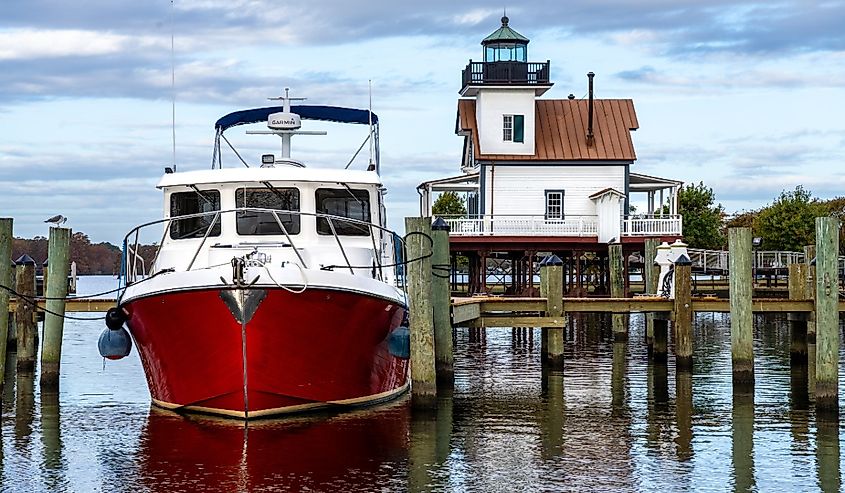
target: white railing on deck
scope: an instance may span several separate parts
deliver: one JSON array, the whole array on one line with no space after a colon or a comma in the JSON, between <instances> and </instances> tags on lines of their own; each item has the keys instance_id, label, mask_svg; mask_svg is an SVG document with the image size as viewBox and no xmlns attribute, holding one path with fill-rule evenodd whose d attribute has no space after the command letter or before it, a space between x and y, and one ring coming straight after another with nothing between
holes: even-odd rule
<instances>
[{"instance_id":1,"label":"white railing on deck","mask_svg":"<svg viewBox=\"0 0 845 493\"><path fill-rule=\"evenodd\" d=\"M662 216L628 216L622 220L622 236L657 236L661 235L672 236L680 236L682 231L682 216L678 215L666 215Z\"/></svg>"},{"instance_id":2,"label":"white railing on deck","mask_svg":"<svg viewBox=\"0 0 845 493\"><path fill-rule=\"evenodd\" d=\"M489 216L470 218L444 218L449 226L450 234L458 236L494 235L503 236L595 236L597 232L597 216L567 216L563 219L547 219L543 216L509 215L494 215Z\"/></svg>"},{"instance_id":3,"label":"white railing on deck","mask_svg":"<svg viewBox=\"0 0 845 493\"><path fill-rule=\"evenodd\" d=\"M481 236L485 235L500 236L596 236L598 232L598 217L593 215L568 215L563 219L547 219L543 216L515 215L490 215L479 217L444 217L449 226L451 234L457 236ZM671 216L632 216L621 219L622 232L623 236L681 236L681 215Z\"/></svg>"}]
</instances>

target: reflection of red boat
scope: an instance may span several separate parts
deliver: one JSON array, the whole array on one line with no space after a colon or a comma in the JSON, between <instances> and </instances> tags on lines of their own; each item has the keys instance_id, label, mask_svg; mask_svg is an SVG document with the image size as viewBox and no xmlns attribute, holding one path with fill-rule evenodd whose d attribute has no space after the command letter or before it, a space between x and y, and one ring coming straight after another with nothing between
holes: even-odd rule
<instances>
[{"instance_id":1,"label":"reflection of red boat","mask_svg":"<svg viewBox=\"0 0 845 493\"><path fill-rule=\"evenodd\" d=\"M396 468L407 462L409 442L409 415L406 399L395 404L328 417L318 416L256 421L245 428L231 422L208 417L185 418L166 411L152 409L140 440L137 461L141 480L156 491L357 491L378 485L391 489L403 489L406 480L404 476L397 477Z\"/></svg>"},{"instance_id":2,"label":"reflection of red boat","mask_svg":"<svg viewBox=\"0 0 845 493\"><path fill-rule=\"evenodd\" d=\"M265 154L262 166L166 173L158 186L164 191L165 219L136 228L127 235L123 270L127 285L118 302L141 357L154 403L164 408L211 413L242 418L261 417L330 406L372 404L398 396L408 388L407 330L400 327L407 309L400 277L396 275L397 236L387 229L377 160L366 170L309 169L285 155L279 160ZM377 141L377 118L368 111L318 106L291 107L285 98L285 106L236 112L217 121L218 146L225 128L268 119L271 131L288 140L282 151L288 153L290 137L301 118L370 124L370 141ZM153 224L160 242L147 273L138 241Z\"/></svg>"}]
</instances>

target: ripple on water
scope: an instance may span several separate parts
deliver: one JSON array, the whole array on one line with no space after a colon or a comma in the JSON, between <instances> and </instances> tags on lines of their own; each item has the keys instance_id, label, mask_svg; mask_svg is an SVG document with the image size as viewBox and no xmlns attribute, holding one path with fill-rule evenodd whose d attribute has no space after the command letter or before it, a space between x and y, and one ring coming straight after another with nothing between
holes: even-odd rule
<instances>
[{"instance_id":1,"label":"ripple on water","mask_svg":"<svg viewBox=\"0 0 845 493\"><path fill-rule=\"evenodd\" d=\"M251 424L246 434L241 424L200 417L185 417L152 409L137 353L123 361L103 363L95 348L100 322L67 321L60 396L41 395L36 376L16 375L12 364L3 393L0 482L2 491L125 491L130 484L133 491L533 491L811 491L840 489L840 428L835 424L817 423L806 369L789 370L789 327L783 317L755 317L756 384L753 394L732 394L728 315L698 314L694 328L695 364L692 374L676 374L671 354L667 366L651 365L643 342L644 317L632 315L629 344L613 344L608 322L598 317L579 316L566 334L565 372L544 372L541 363L541 330L513 332L510 328L455 331L455 388L441 394L436 412L411 415L408 396L385 406L343 414L324 414ZM114 279L92 279L89 292L110 288Z\"/></svg>"}]
</instances>

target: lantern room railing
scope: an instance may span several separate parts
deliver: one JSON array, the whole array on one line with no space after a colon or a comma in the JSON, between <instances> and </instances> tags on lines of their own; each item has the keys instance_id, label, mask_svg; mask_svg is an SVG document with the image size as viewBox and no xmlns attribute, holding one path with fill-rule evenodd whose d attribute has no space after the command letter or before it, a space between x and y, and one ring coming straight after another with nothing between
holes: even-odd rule
<instances>
[{"instance_id":1,"label":"lantern room railing","mask_svg":"<svg viewBox=\"0 0 845 493\"><path fill-rule=\"evenodd\" d=\"M462 73L463 88L469 85L502 85L550 84L550 62L520 62L512 61L478 62L470 61Z\"/></svg>"}]
</instances>

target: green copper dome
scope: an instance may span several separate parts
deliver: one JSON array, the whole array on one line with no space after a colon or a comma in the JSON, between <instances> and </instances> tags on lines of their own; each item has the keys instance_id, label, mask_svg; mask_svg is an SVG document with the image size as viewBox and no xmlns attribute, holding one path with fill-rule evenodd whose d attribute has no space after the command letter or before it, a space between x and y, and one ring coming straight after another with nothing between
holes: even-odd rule
<instances>
[{"instance_id":1,"label":"green copper dome","mask_svg":"<svg viewBox=\"0 0 845 493\"><path fill-rule=\"evenodd\" d=\"M508 26L509 19L506 15L501 18L502 26L494 32L482 40L482 45L487 45L491 43L508 42L523 44L527 44L529 40Z\"/></svg>"}]
</instances>

